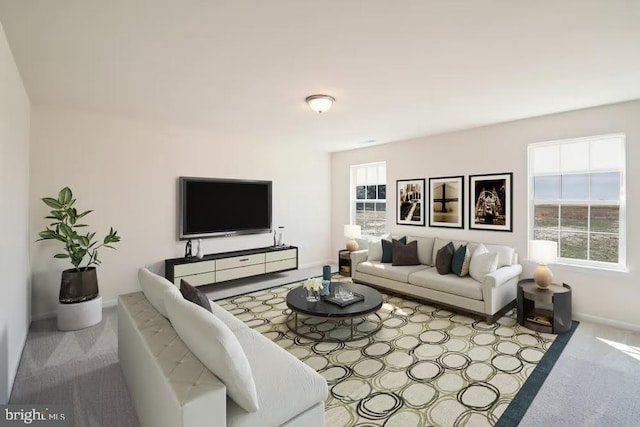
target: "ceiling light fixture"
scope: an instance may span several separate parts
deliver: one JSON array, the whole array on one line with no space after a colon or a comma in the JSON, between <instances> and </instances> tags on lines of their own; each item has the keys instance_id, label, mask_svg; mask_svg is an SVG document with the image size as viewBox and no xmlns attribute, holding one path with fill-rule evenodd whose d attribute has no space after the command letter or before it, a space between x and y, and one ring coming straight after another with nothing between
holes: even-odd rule
<instances>
[{"instance_id":1,"label":"ceiling light fixture","mask_svg":"<svg viewBox=\"0 0 640 427\"><path fill-rule=\"evenodd\" d=\"M334 97L327 95L318 94L314 95L308 96L305 100L309 105L311 109L319 113L321 113L329 110L334 102L336 101Z\"/></svg>"}]
</instances>

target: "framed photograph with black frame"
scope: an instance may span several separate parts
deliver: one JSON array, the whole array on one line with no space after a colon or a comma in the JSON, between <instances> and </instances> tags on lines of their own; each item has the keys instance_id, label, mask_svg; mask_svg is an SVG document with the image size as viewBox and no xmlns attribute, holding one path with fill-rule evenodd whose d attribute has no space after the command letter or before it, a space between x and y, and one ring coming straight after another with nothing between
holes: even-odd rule
<instances>
[{"instance_id":1,"label":"framed photograph with black frame","mask_svg":"<svg viewBox=\"0 0 640 427\"><path fill-rule=\"evenodd\" d=\"M513 216L512 208L513 206L512 194L513 188L513 173L499 173L501 174L469 175L469 188L470 198L469 209L470 213L469 218L469 229L513 232L513 226L512 222Z\"/></svg>"},{"instance_id":2,"label":"framed photograph with black frame","mask_svg":"<svg viewBox=\"0 0 640 427\"><path fill-rule=\"evenodd\" d=\"M445 177L429 178L429 227L435 227L458 228L464 228L464 176Z\"/></svg>"},{"instance_id":3,"label":"framed photograph with black frame","mask_svg":"<svg viewBox=\"0 0 640 427\"><path fill-rule=\"evenodd\" d=\"M396 223L400 225L406 225L425 226L424 191L425 179L411 179L409 180L397 180L397 191L396 195L397 209L397 219Z\"/></svg>"}]
</instances>

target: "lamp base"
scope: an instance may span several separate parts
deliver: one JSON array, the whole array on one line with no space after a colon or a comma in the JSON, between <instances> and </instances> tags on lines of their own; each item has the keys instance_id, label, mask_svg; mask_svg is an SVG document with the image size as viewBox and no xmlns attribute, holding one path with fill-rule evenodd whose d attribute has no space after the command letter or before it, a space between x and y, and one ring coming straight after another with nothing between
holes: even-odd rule
<instances>
[{"instance_id":1,"label":"lamp base","mask_svg":"<svg viewBox=\"0 0 640 427\"><path fill-rule=\"evenodd\" d=\"M549 267L545 264L540 264L535 270L533 276L534 281L539 289L547 289L552 283L553 279L553 275Z\"/></svg>"},{"instance_id":2,"label":"lamp base","mask_svg":"<svg viewBox=\"0 0 640 427\"><path fill-rule=\"evenodd\" d=\"M346 247L348 251L352 252L358 250L359 246L356 240L351 239L346 242Z\"/></svg>"}]
</instances>

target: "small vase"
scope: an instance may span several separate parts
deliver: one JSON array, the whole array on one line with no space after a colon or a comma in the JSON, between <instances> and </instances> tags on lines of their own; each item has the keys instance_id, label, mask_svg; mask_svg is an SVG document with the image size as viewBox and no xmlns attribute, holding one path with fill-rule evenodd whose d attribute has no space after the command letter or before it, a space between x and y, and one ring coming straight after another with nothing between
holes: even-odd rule
<instances>
[{"instance_id":1,"label":"small vase","mask_svg":"<svg viewBox=\"0 0 640 427\"><path fill-rule=\"evenodd\" d=\"M320 298L319 291L308 289L306 289L307 294L306 296L306 300L309 302L316 302L320 300Z\"/></svg>"},{"instance_id":2,"label":"small vase","mask_svg":"<svg viewBox=\"0 0 640 427\"><path fill-rule=\"evenodd\" d=\"M322 296L326 296L330 295L331 289L331 284L330 280L322 280L322 290L321 288L320 293Z\"/></svg>"}]
</instances>

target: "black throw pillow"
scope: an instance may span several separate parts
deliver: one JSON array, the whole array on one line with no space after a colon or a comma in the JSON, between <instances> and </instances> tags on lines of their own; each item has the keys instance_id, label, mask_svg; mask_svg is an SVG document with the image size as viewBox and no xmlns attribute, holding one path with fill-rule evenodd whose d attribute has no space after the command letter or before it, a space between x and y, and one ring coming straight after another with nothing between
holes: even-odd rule
<instances>
[{"instance_id":1,"label":"black throw pillow","mask_svg":"<svg viewBox=\"0 0 640 427\"><path fill-rule=\"evenodd\" d=\"M392 263L393 259L393 246L392 241L384 239L381 240L382 246L382 254L381 263ZM396 240L406 245L406 236Z\"/></svg>"},{"instance_id":2,"label":"black throw pillow","mask_svg":"<svg viewBox=\"0 0 640 427\"><path fill-rule=\"evenodd\" d=\"M181 279L180 291L185 299L204 308L210 312L212 311L209 299L199 290L191 285L183 279Z\"/></svg>"},{"instance_id":3,"label":"black throw pillow","mask_svg":"<svg viewBox=\"0 0 640 427\"><path fill-rule=\"evenodd\" d=\"M436 268L439 274L443 275L447 274L451 272L451 268L453 256L455 251L453 243L449 242L448 244L443 247L437 252L436 261Z\"/></svg>"},{"instance_id":4,"label":"black throw pillow","mask_svg":"<svg viewBox=\"0 0 640 427\"><path fill-rule=\"evenodd\" d=\"M417 248L417 239L407 244L403 244L403 243L399 241L394 239L392 242L393 249L392 258L392 265L397 266L406 266L419 265L420 263L418 259Z\"/></svg>"}]
</instances>

